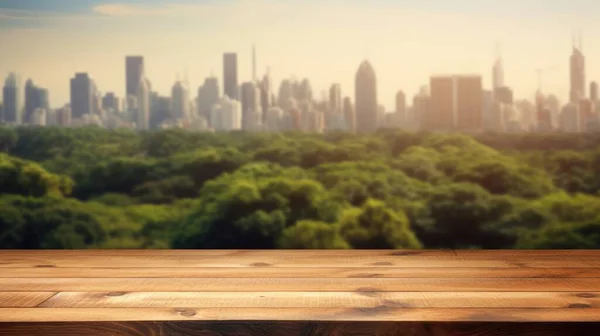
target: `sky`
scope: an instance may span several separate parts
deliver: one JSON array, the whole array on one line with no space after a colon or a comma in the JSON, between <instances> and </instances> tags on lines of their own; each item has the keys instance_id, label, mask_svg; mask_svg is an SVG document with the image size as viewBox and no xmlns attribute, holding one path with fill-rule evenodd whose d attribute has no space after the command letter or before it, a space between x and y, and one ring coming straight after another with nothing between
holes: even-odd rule
<instances>
[{"instance_id":1,"label":"sky","mask_svg":"<svg viewBox=\"0 0 600 336\"><path fill-rule=\"evenodd\" d=\"M50 89L51 106L58 107L69 101L69 79L77 72L88 72L101 92L113 92L122 97L125 91L125 55L141 55L145 57L146 74L154 91L168 95L174 82L186 74L194 95L206 76L217 75L222 88L222 53L238 52L239 82L251 80L251 49L256 45L258 75L262 76L269 67L276 93L281 80L292 77L309 79L317 98L334 83L341 83L342 95L354 98L354 79L360 63L367 58L372 64L377 75L378 99L390 112L394 107L394 94L402 89L410 99L435 74L481 74L485 88L491 87L491 70L499 44L504 64L506 84L512 87L519 98L532 98L538 87L537 69L542 69L543 91L555 93L563 102L567 99L569 87L569 62L573 32L582 32L587 80L600 80L600 45L594 42L600 35L600 0L253 0L0 0L0 77L5 78L11 70L18 73L23 84L30 77L36 85Z\"/></svg>"}]
</instances>

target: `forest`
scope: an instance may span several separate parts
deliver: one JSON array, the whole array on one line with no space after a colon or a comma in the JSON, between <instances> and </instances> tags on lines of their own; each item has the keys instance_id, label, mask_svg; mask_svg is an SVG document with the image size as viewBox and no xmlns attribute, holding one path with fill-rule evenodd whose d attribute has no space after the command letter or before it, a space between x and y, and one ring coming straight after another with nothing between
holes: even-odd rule
<instances>
[{"instance_id":1,"label":"forest","mask_svg":"<svg viewBox=\"0 0 600 336\"><path fill-rule=\"evenodd\" d=\"M203 133L174 129L139 133L129 130L111 130L99 128L0 127L0 248L22 249L134 248L339 249L437 248L498 249L600 249L600 134L463 134L411 133L400 130L383 130L367 135L343 133L310 134L306 133Z\"/></svg>"}]
</instances>

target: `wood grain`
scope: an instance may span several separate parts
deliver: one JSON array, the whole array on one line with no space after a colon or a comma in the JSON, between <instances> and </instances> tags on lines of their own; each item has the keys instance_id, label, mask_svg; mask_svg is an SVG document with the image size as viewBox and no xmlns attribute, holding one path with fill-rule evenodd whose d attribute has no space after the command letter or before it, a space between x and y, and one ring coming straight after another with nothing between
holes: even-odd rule
<instances>
[{"instance_id":1,"label":"wood grain","mask_svg":"<svg viewBox=\"0 0 600 336\"><path fill-rule=\"evenodd\" d=\"M202 278L181 278L177 279L157 278L0 278L0 288L4 291L34 292L47 291L61 292L66 291L103 291L123 292L148 291L169 292L210 291L223 292L227 291L236 292L247 292L270 291L286 292L327 291L335 292L358 291L362 292L385 291L427 291L450 292L458 291L485 292L493 291L500 292L520 291L525 292L564 292L595 291L600 289L600 278L555 279L547 278L524 279L520 278L493 279L459 278L434 279L402 278L357 278L353 279L341 278L292 278L286 279L258 278L224 278L220 279Z\"/></svg>"},{"instance_id":2,"label":"wood grain","mask_svg":"<svg viewBox=\"0 0 600 336\"><path fill-rule=\"evenodd\" d=\"M487 268L423 268L419 267L409 268L382 268L325 267L293 268L251 267L245 268L237 267L231 268L225 267L179 268L154 268L150 267L130 268L109 267L97 268L70 268L30 267L28 268L4 268L0 274L0 278L133 278L137 277L144 278L475 278L600 278L600 268L533 268L527 267Z\"/></svg>"},{"instance_id":3,"label":"wood grain","mask_svg":"<svg viewBox=\"0 0 600 336\"><path fill-rule=\"evenodd\" d=\"M176 308L0 308L0 322L80 322L119 321L176 321L180 320L219 321L256 321L267 320L290 321L353 321L440 322L531 322L600 322L600 308L562 308L556 309L534 308L452 308L448 309L424 308L397 308L385 306L379 306L374 308L256 308L200 308L196 307Z\"/></svg>"},{"instance_id":4,"label":"wood grain","mask_svg":"<svg viewBox=\"0 0 600 336\"><path fill-rule=\"evenodd\" d=\"M458 328L443 328L443 322L526 322L538 327L521 331L536 335L550 335L559 329L537 322L600 322L600 251L582 250L558 251L444 250L440 251L376 250L310 250L306 251L292 250L158 250L16 251L0 251L0 323L0 335L22 331L19 335L34 333L28 326L40 323L67 322L71 324L54 324L57 329L43 327L47 336L58 330L56 335L120 335L245 335L277 335L278 331L286 335L351 335L360 330L365 335L463 335ZM493 329L489 323L468 330L476 335L510 335L510 329ZM215 321L229 322L231 326L255 326L249 329L228 329ZM352 322L365 322L352 328L347 327ZM564 329L562 335L569 335L575 329Z\"/></svg>"},{"instance_id":5,"label":"wood grain","mask_svg":"<svg viewBox=\"0 0 600 336\"><path fill-rule=\"evenodd\" d=\"M593 323L443 323L351 322L273 322L269 321L251 322L214 322L210 323L179 321L177 322L109 322L105 323L91 322L69 323L10 323L0 324L0 331L3 336L20 336L24 335L61 336L81 335L92 336L201 336L249 336L258 335L281 336L364 336L368 335L379 336L513 336L517 335L534 336L583 336L600 334L600 324Z\"/></svg>"},{"instance_id":6,"label":"wood grain","mask_svg":"<svg viewBox=\"0 0 600 336\"><path fill-rule=\"evenodd\" d=\"M16 307L14 308L23 307L33 307L37 306L47 300L51 297L57 293L53 292L0 292L0 307L7 308Z\"/></svg>"},{"instance_id":7,"label":"wood grain","mask_svg":"<svg viewBox=\"0 0 600 336\"><path fill-rule=\"evenodd\" d=\"M225 257L216 255L182 255L124 256L115 255L55 256L51 255L27 256L4 256L0 261L0 268L29 267L74 267L78 268L111 267L115 265L128 268L147 267L173 268L180 267L320 267L362 267L379 268L402 267L442 268L463 267L469 268L492 267L521 267L596 268L600 267L600 259L593 256L574 256L568 259L562 256L532 257L513 256L461 257L446 255L392 255L382 256L360 255L313 255L289 254L281 253L280 255L232 256Z\"/></svg>"},{"instance_id":8,"label":"wood grain","mask_svg":"<svg viewBox=\"0 0 600 336\"><path fill-rule=\"evenodd\" d=\"M223 308L343 308L374 308L384 306L403 308L508 308L512 307L529 308L568 308L572 307L589 308L600 308L600 292L577 293L563 292L388 292L230 292L134 292L126 293L104 292L60 292L48 299L38 306L46 308L144 308L175 307L182 308L191 307L208 308L212 307Z\"/></svg>"},{"instance_id":9,"label":"wood grain","mask_svg":"<svg viewBox=\"0 0 600 336\"><path fill-rule=\"evenodd\" d=\"M319 249L297 250L283 250L279 249L267 250L213 249L96 249L74 250L25 250L1 249L0 254L7 257L12 256L86 256L90 255L103 256L207 256L278 256L282 254L289 255L316 256L330 255L347 256L387 256L391 255L398 256L457 256L468 257L489 256L502 258L509 257L524 257L529 258L535 256L547 257L552 256L571 258L577 256L598 257L599 251L592 249L546 250L541 249L531 250L483 250L479 249L457 250L448 249L426 250L408 250L402 249L392 250L370 249L348 250L327 250Z\"/></svg>"}]
</instances>

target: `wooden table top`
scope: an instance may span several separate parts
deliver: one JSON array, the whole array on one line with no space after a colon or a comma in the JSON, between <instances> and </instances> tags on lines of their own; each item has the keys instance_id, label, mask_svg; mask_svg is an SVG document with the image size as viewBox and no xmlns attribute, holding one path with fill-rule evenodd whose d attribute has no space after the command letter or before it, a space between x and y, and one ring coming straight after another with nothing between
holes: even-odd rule
<instances>
[{"instance_id":1,"label":"wooden table top","mask_svg":"<svg viewBox=\"0 0 600 336\"><path fill-rule=\"evenodd\" d=\"M582 250L556 251L429 250L419 251L389 250L267 250L263 251L235 250L5 250L0 252L0 322L175 321L363 321L498 322L600 322L600 251Z\"/></svg>"}]
</instances>

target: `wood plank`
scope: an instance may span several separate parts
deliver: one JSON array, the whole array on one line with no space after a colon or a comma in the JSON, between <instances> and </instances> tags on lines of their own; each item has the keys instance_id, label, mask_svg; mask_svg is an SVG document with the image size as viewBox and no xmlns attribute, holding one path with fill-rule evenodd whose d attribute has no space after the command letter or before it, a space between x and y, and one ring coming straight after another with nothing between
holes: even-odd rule
<instances>
[{"instance_id":1,"label":"wood plank","mask_svg":"<svg viewBox=\"0 0 600 336\"><path fill-rule=\"evenodd\" d=\"M164 278L56 278L52 279L42 278L0 278L0 287L4 292L15 291L23 292L32 291L89 291L134 292L138 291L147 292L154 291L167 292L212 291L251 292L260 291L271 292L294 291L300 292L311 291L332 291L336 292L353 291L367 292L378 291L431 291L446 292L459 291L488 292L492 291L503 292L555 292L596 291L600 288L600 278L587 278L555 279L547 278L465 279L458 278L446 279L422 278L352 278L290 278L286 279L264 278L224 278L220 279L200 278L180 278L176 279Z\"/></svg>"},{"instance_id":2,"label":"wood plank","mask_svg":"<svg viewBox=\"0 0 600 336\"><path fill-rule=\"evenodd\" d=\"M7 308L21 308L34 307L40 304L51 297L57 293L55 292L0 292L0 307Z\"/></svg>"},{"instance_id":3,"label":"wood plank","mask_svg":"<svg viewBox=\"0 0 600 336\"><path fill-rule=\"evenodd\" d=\"M382 305L401 308L565 308L577 307L582 308L600 308L600 292L581 293L577 292L461 292L371 292L367 293L347 292L138 292L122 293L102 292L59 292L38 307L49 308L149 308L172 307L185 308L189 307L210 308L317 308L374 308ZM2 301L0 301L0 307L5 307Z\"/></svg>"},{"instance_id":4,"label":"wood plank","mask_svg":"<svg viewBox=\"0 0 600 336\"><path fill-rule=\"evenodd\" d=\"M67 323L62 322L48 323L0 323L0 333L4 336L107 336L146 336L150 335L173 336L204 336L225 335L248 336L264 335L275 336L322 336L326 335L337 336L391 335L430 336L510 336L519 335L536 336L595 335L600 334L600 323L594 323L436 323L392 322L275 322L271 321L251 322L203 322L178 321L174 322L89 322Z\"/></svg>"},{"instance_id":5,"label":"wood plank","mask_svg":"<svg viewBox=\"0 0 600 336\"><path fill-rule=\"evenodd\" d=\"M287 255L259 256L233 256L229 257L215 256L124 256L101 256L97 255L83 256L31 256L0 258L0 268L43 267L73 267L77 268L110 267L123 267L127 268L150 267L170 268L181 267L314 267L318 268L327 267L367 267L378 268L403 267L448 268L514 267L575 268L600 268L600 258L589 256L568 258L560 256L537 257L533 258L505 257L500 256L485 258L481 257L465 258L449 256L360 256L350 255L328 256Z\"/></svg>"},{"instance_id":6,"label":"wood plank","mask_svg":"<svg viewBox=\"0 0 600 336\"><path fill-rule=\"evenodd\" d=\"M89 255L106 256L221 256L264 256L293 255L320 256L324 255L335 256L343 255L366 256L406 255L411 256L478 256L482 255L504 257L559 256L563 257L584 256L592 257L600 255L600 250L594 249L548 250L519 250L515 249L507 250L485 250L479 249L457 250L446 249L426 250L408 250L404 249L388 250L359 249L355 250L325 250L321 249L289 250L273 249L269 250L209 249L98 249L72 250L25 250L1 249L0 255L5 257L16 256L85 256Z\"/></svg>"},{"instance_id":7,"label":"wood plank","mask_svg":"<svg viewBox=\"0 0 600 336\"><path fill-rule=\"evenodd\" d=\"M269 250L245 250L223 249L214 250L208 249L188 249L184 250L172 249L96 249L74 250L24 250L4 249L0 251L0 256L7 257L50 256L165 256L245 256L249 257L258 256L279 256L283 255L298 256L321 256L325 255L332 256L420 256L456 256L455 251L450 249L422 250L407 250L403 249L393 250L371 249L349 250L324 250L320 249L292 250L273 249ZM595 250L572 250L573 255L586 255L591 256L598 255L598 252L592 253ZM505 250L508 254L516 250ZM570 255L571 250L568 251Z\"/></svg>"},{"instance_id":8,"label":"wood plank","mask_svg":"<svg viewBox=\"0 0 600 336\"><path fill-rule=\"evenodd\" d=\"M281 321L373 321L420 322L600 322L600 308L590 308L532 309L528 308L393 308L382 306L373 308L211 308L23 308L0 308L0 322L75 322L124 321L177 321L181 320L218 321L262 321L266 320Z\"/></svg>"},{"instance_id":9,"label":"wood plank","mask_svg":"<svg viewBox=\"0 0 600 336\"><path fill-rule=\"evenodd\" d=\"M409 267L403 268L395 267L391 268L327 267L320 268L312 267L295 268L251 267L246 268L236 267L176 268L154 268L150 267L130 268L107 267L97 268L55 268L37 267L35 268L4 268L0 274L0 278L125 278L132 277L155 278L310 278L314 277L323 278L591 278L600 277L600 268L534 268L522 267L500 268L431 268Z\"/></svg>"}]
</instances>

